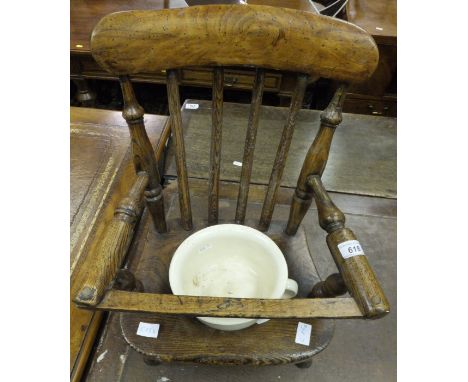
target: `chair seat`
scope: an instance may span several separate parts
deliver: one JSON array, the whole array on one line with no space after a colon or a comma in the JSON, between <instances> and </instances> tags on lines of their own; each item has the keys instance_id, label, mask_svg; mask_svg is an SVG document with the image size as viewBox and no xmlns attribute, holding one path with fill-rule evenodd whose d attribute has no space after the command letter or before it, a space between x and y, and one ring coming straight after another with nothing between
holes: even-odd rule
<instances>
[{"instance_id":1,"label":"chair seat","mask_svg":"<svg viewBox=\"0 0 468 382\"><path fill-rule=\"evenodd\" d=\"M334 327L334 320L308 319L300 321L313 325L310 346L295 343L295 337L299 319L274 319L239 331L229 332L213 329L203 324L193 317L129 313L120 313L120 323L124 338L132 348L145 355L164 362L183 361L210 364L234 365L238 364L269 365L300 362L310 358L324 349L332 338ZM206 217L208 209L204 188L207 182L190 183L194 227L193 231L185 231L180 227L177 188L177 183L173 182L165 190L165 203L168 207L167 216L169 232L165 234L157 234L148 215L143 218L130 253L133 265L129 268L143 284L146 293L171 293L168 278L169 265L173 254L181 242L191 234L207 225ZM303 227L294 237L283 234L290 206L281 204L277 206L271 227L267 233L277 244L284 254L288 265L289 277L296 280L299 285L298 296L305 297L320 278L312 261ZM237 184L223 184L220 200L220 223L232 223L235 216ZM140 322L161 324L157 339L140 336L136 334ZM254 200L248 204L246 225L255 227L262 203Z\"/></svg>"}]
</instances>

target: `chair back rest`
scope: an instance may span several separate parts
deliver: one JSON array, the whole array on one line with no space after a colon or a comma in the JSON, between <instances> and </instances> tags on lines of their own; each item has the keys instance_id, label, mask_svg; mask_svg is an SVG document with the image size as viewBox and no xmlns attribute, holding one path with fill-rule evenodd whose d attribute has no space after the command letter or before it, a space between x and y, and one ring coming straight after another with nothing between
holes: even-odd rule
<instances>
[{"instance_id":1,"label":"chair back rest","mask_svg":"<svg viewBox=\"0 0 468 382\"><path fill-rule=\"evenodd\" d=\"M256 5L208 5L176 9L118 12L105 16L94 29L91 40L91 52L101 66L120 78L124 101L123 115L130 127L136 170L148 172L149 184L146 194L148 202L157 202L155 207L148 203L159 232L165 231L164 209L161 205L160 179L153 153L144 129L142 109L137 102L128 76L142 73L160 73L166 69L168 98L172 132L175 144L181 218L182 226L188 230L192 229L192 220L182 127L177 69L204 65L214 67L213 88L212 129L210 159L208 218L209 224L217 224L222 128L224 66L247 66L256 68L244 153L235 222L244 223L259 115L265 79L265 69L297 72L297 80L290 107L273 166L258 228L265 231L270 223L297 116L302 104L307 84L321 77L334 79L343 83L360 82L370 77L378 64L378 50L372 37L359 27L343 21L298 10ZM335 109L340 107L343 99L343 87L332 103ZM327 118L324 123L333 124L333 118Z\"/></svg>"}]
</instances>

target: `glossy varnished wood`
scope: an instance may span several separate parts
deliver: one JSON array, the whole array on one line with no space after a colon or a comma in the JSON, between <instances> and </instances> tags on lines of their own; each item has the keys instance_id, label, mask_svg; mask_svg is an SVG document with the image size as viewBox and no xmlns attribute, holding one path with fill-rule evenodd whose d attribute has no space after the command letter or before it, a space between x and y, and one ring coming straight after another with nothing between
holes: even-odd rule
<instances>
[{"instance_id":1,"label":"glossy varnished wood","mask_svg":"<svg viewBox=\"0 0 468 382\"><path fill-rule=\"evenodd\" d=\"M251 5L206 5L173 10L118 12L105 17L95 26L91 39L91 48L93 56L102 67L115 74L135 74L143 72L156 72L169 68L173 69L191 66L229 66L244 65L299 72L343 81L358 82L367 79L373 72L378 62L378 50L371 36L361 29L343 21L293 9Z\"/></svg>"},{"instance_id":2,"label":"glossy varnished wood","mask_svg":"<svg viewBox=\"0 0 468 382\"><path fill-rule=\"evenodd\" d=\"M268 185L268 191L263 206L258 227L262 232L268 229L273 213L276 201L276 197L277 191L280 185L289 149L296 124L297 116L301 108L304 95L307 84L308 76L306 75L298 75L297 80L296 88L293 94L289 111L285 125L283 129L270 177Z\"/></svg>"},{"instance_id":3,"label":"glossy varnished wood","mask_svg":"<svg viewBox=\"0 0 468 382\"><path fill-rule=\"evenodd\" d=\"M254 154L260 110L262 99L264 86L265 74L263 69L257 69L253 91L246 136L244 146L244 151L242 165L236 213L236 223L240 224L244 223L248 197Z\"/></svg>"},{"instance_id":4,"label":"glossy varnished wood","mask_svg":"<svg viewBox=\"0 0 468 382\"><path fill-rule=\"evenodd\" d=\"M218 220L218 203L220 172L221 148L223 109L223 98L224 72L222 68L215 68L214 73L212 97L212 127L211 136L210 159L210 167L208 189L208 224L211 225L217 224Z\"/></svg>"},{"instance_id":5,"label":"glossy varnished wood","mask_svg":"<svg viewBox=\"0 0 468 382\"><path fill-rule=\"evenodd\" d=\"M180 102L178 78L177 71L173 70L169 70L167 73L167 89L169 109L171 117L171 127L175 145L175 158L177 171L177 175L179 180L179 203L181 214L181 223L184 229L188 230L192 230L192 215L188 183L188 178L185 154L185 147L182 129L182 123L180 111Z\"/></svg>"}]
</instances>

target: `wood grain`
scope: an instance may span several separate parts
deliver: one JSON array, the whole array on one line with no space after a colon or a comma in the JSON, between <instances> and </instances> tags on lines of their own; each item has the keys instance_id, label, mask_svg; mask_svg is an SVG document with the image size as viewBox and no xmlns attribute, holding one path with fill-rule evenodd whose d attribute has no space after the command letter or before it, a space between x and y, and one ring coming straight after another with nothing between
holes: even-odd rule
<instances>
[{"instance_id":1,"label":"wood grain","mask_svg":"<svg viewBox=\"0 0 468 382\"><path fill-rule=\"evenodd\" d=\"M87 276L74 300L78 304L82 304L90 306L95 306L100 302L106 289L114 278L118 270L121 265L133 235L133 229L140 216L142 205L143 193L148 183L148 177L146 173L140 173L137 178L128 195L119 204L115 212L114 218L107 227L99 246L97 250L98 254L97 261L93 268L89 270Z\"/></svg>"},{"instance_id":2,"label":"wood grain","mask_svg":"<svg viewBox=\"0 0 468 382\"><path fill-rule=\"evenodd\" d=\"M323 186L319 176L311 176L309 182L313 191L318 211L320 225L328 233L327 238L327 244L347 288L350 293L356 301L366 318L379 318L389 313L390 309L389 303L371 266L370 265L366 256L361 254L345 258L338 247L345 242L357 240L353 232L349 229L344 227L345 217L343 213L334 205Z\"/></svg>"},{"instance_id":3,"label":"wood grain","mask_svg":"<svg viewBox=\"0 0 468 382\"><path fill-rule=\"evenodd\" d=\"M110 290L105 295L103 300L94 308L99 310L129 312L168 314L196 316L255 318L360 318L362 314L353 298L295 299L247 299L216 297L180 296L165 294L140 293L115 290Z\"/></svg>"},{"instance_id":4,"label":"wood grain","mask_svg":"<svg viewBox=\"0 0 468 382\"><path fill-rule=\"evenodd\" d=\"M332 320L310 319L301 318L301 322L311 323L315 328L309 349L288 340L290 333L296 333L298 319L273 319L263 325L258 325L233 334L215 330L202 324L192 317L179 315L134 313L123 313L121 322L126 340L138 351L147 354L159 354L165 360L181 360L189 362L209 362L213 364L229 364L237 359L249 364L260 365L293 362L298 362L322 350L330 341ZM178 185L175 181L169 183L165 189L165 196L168 201L169 209L167 213L169 232L163 235L156 235L153 227L146 221L142 221L137 235L137 244L129 255L134 261L131 268L137 278L144 283L145 291L158 294L171 293L168 277L169 265L174 251L183 240L192 233L178 228L178 210L176 202ZM276 211L282 219L273 221L267 234L278 246L287 260L289 277L299 282L299 297L305 297L319 280L307 246L306 233L302 227L294 237L286 236L283 231L288 211L287 206L278 205ZM194 231L204 228L207 223L206 215L207 201L206 192L208 180L189 179L191 192L194 222ZM220 189L219 218L220 223L232 223L235 215L238 183L222 183ZM251 227L255 227L265 193L259 193L253 184L248 204L245 224ZM157 341L148 342L142 337L133 335L135 326L140 321L147 322L148 318L161 324L161 330ZM205 338L210 338L210 349L207 348ZM235 339L239 336L243 338L236 346ZM283 327L285 336L277 336ZM260 344L258 340L259 335L264 339ZM180 336L181 329L185 335ZM288 203L288 198L282 199Z\"/></svg>"},{"instance_id":5,"label":"wood grain","mask_svg":"<svg viewBox=\"0 0 468 382\"><path fill-rule=\"evenodd\" d=\"M182 227L186 230L191 230L193 226L192 221L192 215L189 190L188 185L188 178L185 154L185 147L182 129L182 124L180 110L180 103L179 88L177 76L177 71L173 70L169 70L167 73L167 90L172 132L175 144L177 174L179 181L179 202L181 221Z\"/></svg>"},{"instance_id":6,"label":"wood grain","mask_svg":"<svg viewBox=\"0 0 468 382\"><path fill-rule=\"evenodd\" d=\"M265 77L265 73L263 69L257 69L253 91L246 136L245 140L239 189L235 220L237 224L242 224L244 223L248 197L254 154L256 138L263 93Z\"/></svg>"},{"instance_id":7,"label":"wood grain","mask_svg":"<svg viewBox=\"0 0 468 382\"><path fill-rule=\"evenodd\" d=\"M211 136L210 159L210 167L208 189L208 224L211 225L217 224L218 220L218 204L219 186L220 172L221 150L222 129L223 109L223 95L224 73L223 68L215 68L214 72L212 98L212 129Z\"/></svg>"},{"instance_id":8,"label":"wood grain","mask_svg":"<svg viewBox=\"0 0 468 382\"><path fill-rule=\"evenodd\" d=\"M273 213L276 200L277 191L280 185L287 157L293 134L296 123L297 116L301 108L304 95L307 84L308 76L306 75L298 75L296 88L293 95L286 123L283 129L269 181L267 194L265 198L258 227L259 230L264 231L268 229Z\"/></svg>"},{"instance_id":9,"label":"wood grain","mask_svg":"<svg viewBox=\"0 0 468 382\"><path fill-rule=\"evenodd\" d=\"M144 110L138 103L134 93L132 84L127 76L121 76L120 81L124 104L124 106L122 114L126 121L130 130L132 151L136 173L144 171L148 176L147 190L145 192L145 201L152 215L155 226L160 233L167 231L164 213L164 203L160 176L156 159L144 125Z\"/></svg>"},{"instance_id":10,"label":"wood grain","mask_svg":"<svg viewBox=\"0 0 468 382\"><path fill-rule=\"evenodd\" d=\"M323 181L329 191L350 194L396 198L396 162L397 122L394 118L349 114L343 113L343 120L334 134L326 169L323 174ZM187 170L191 178L208 179L210 141L211 101L188 99L186 103L197 103L200 107L196 110L182 109L182 115L185 141L191 144L186 148ZM250 186L268 184L276 152L276 146L281 136L289 109L282 107L261 106ZM233 161L242 161L249 114L249 105L224 102L223 139L223 154L221 160L221 181L239 182L241 175L241 167L233 166ZM283 175L281 185L295 189L306 155L320 127L320 111L300 109ZM173 143L168 148L165 177L173 177L177 175L176 170Z\"/></svg>"},{"instance_id":11,"label":"wood grain","mask_svg":"<svg viewBox=\"0 0 468 382\"><path fill-rule=\"evenodd\" d=\"M315 175L321 176L325 169L328 159L335 128L342 122L342 107L344 100L346 86L343 85L338 88L326 109L321 113L320 118L321 122L319 130L305 157L297 182L295 193L291 203L291 210L286 232L291 235L295 233L305 214L310 206L312 198L312 191L308 182L308 177Z\"/></svg>"},{"instance_id":12,"label":"wood grain","mask_svg":"<svg viewBox=\"0 0 468 382\"><path fill-rule=\"evenodd\" d=\"M91 39L91 51L96 61L109 72L122 75L127 74L148 73L191 66L229 66L244 65L299 72L343 81L358 82L367 79L373 72L378 62L378 50L371 36L362 29L343 21L298 10L254 5L208 5L172 10L118 12L104 17L94 28Z\"/></svg>"},{"instance_id":13,"label":"wood grain","mask_svg":"<svg viewBox=\"0 0 468 382\"><path fill-rule=\"evenodd\" d=\"M327 277L325 280L315 284L309 296L315 298L327 298L339 296L345 294L347 290L346 286L342 277L339 273L334 273Z\"/></svg>"}]
</instances>

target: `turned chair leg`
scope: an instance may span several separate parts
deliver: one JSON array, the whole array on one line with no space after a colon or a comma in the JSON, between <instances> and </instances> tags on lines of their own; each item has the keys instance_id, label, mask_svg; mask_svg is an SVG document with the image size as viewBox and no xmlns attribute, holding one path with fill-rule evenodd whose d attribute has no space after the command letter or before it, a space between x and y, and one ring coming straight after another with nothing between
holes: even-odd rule
<instances>
[{"instance_id":1,"label":"turned chair leg","mask_svg":"<svg viewBox=\"0 0 468 382\"><path fill-rule=\"evenodd\" d=\"M143 356L143 362L149 366L157 366L161 364L161 362L157 359L155 357L149 356Z\"/></svg>"},{"instance_id":2,"label":"turned chair leg","mask_svg":"<svg viewBox=\"0 0 468 382\"><path fill-rule=\"evenodd\" d=\"M311 367L312 365L312 359L297 363L296 362L295 366L301 369L306 369Z\"/></svg>"},{"instance_id":3,"label":"turned chair leg","mask_svg":"<svg viewBox=\"0 0 468 382\"><path fill-rule=\"evenodd\" d=\"M127 269L119 269L115 278L114 284L113 285L113 289L128 291L144 292L143 283L135 277L132 272Z\"/></svg>"},{"instance_id":4,"label":"turned chair leg","mask_svg":"<svg viewBox=\"0 0 468 382\"><path fill-rule=\"evenodd\" d=\"M96 94L91 89L87 80L83 78L73 79L74 84L77 86L77 91L75 95L75 98L82 106L93 107L95 103L96 98Z\"/></svg>"}]
</instances>

